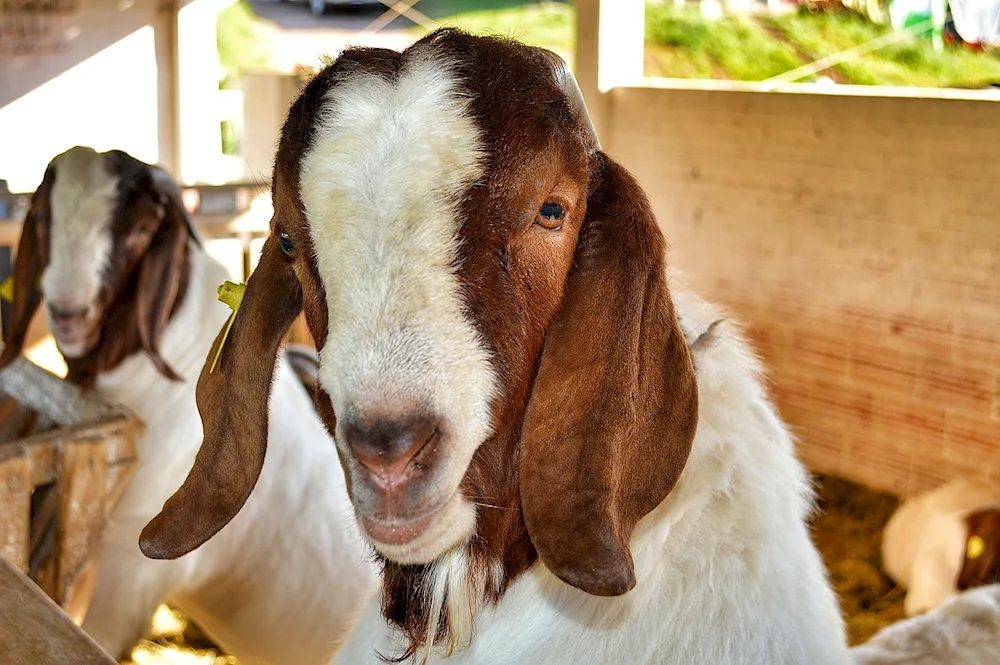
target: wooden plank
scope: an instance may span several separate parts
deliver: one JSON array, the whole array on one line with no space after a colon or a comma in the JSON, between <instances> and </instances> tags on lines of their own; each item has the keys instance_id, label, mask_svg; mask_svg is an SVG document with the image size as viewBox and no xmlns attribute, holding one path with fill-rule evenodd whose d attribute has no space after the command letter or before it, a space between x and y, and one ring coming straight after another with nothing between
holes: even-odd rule
<instances>
[{"instance_id":1,"label":"wooden plank","mask_svg":"<svg viewBox=\"0 0 1000 665\"><path fill-rule=\"evenodd\" d=\"M0 521L0 555L5 556L22 571L28 571L30 524L30 500L32 487L30 481L30 462L25 456L13 456L6 459L0 459L0 513L3 517Z\"/></svg>"},{"instance_id":2,"label":"wooden plank","mask_svg":"<svg viewBox=\"0 0 1000 665\"><path fill-rule=\"evenodd\" d=\"M107 459L104 441L100 438L89 441L79 441L63 446L60 452L60 466L59 483L61 504L59 531L58 595L55 600L61 603L68 597L71 585L87 563L93 549L97 544L104 518Z\"/></svg>"},{"instance_id":3,"label":"wooden plank","mask_svg":"<svg viewBox=\"0 0 1000 665\"><path fill-rule=\"evenodd\" d=\"M57 461L57 446L56 441L48 440L25 446L26 453L31 461L32 484L36 487L56 481Z\"/></svg>"},{"instance_id":4,"label":"wooden plank","mask_svg":"<svg viewBox=\"0 0 1000 665\"><path fill-rule=\"evenodd\" d=\"M57 605L6 560L0 556L0 652L3 665L116 665L115 661L108 655L67 616Z\"/></svg>"},{"instance_id":5,"label":"wooden plank","mask_svg":"<svg viewBox=\"0 0 1000 665\"><path fill-rule=\"evenodd\" d=\"M104 509L104 518L109 519L111 513L120 501L132 478L136 469L135 464L130 462L107 467L106 474L106 481Z\"/></svg>"}]
</instances>

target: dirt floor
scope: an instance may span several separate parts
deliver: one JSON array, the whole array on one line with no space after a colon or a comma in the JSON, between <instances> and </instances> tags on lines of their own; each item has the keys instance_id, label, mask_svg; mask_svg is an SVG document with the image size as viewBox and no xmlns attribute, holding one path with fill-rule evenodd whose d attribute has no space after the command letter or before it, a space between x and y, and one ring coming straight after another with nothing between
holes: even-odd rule
<instances>
[{"instance_id":1,"label":"dirt floor","mask_svg":"<svg viewBox=\"0 0 1000 665\"><path fill-rule=\"evenodd\" d=\"M819 511L813 526L814 539L828 567L831 579L839 596L847 625L850 643L854 645L865 642L881 628L904 618L903 603L904 593L882 572L880 552L883 528L898 504L896 498L838 478L826 476L818 478Z\"/></svg>"},{"instance_id":2,"label":"dirt floor","mask_svg":"<svg viewBox=\"0 0 1000 665\"><path fill-rule=\"evenodd\" d=\"M819 510L813 525L814 538L828 566L831 578L841 601L852 645L864 642L879 629L904 617L902 605L903 593L880 570L880 546L882 529L897 505L897 499L835 477L819 477L818 482ZM153 633L136 648L132 661L124 661L128 665L239 665L234 657L222 655L200 631L177 613L161 608L154 621Z\"/></svg>"}]
</instances>

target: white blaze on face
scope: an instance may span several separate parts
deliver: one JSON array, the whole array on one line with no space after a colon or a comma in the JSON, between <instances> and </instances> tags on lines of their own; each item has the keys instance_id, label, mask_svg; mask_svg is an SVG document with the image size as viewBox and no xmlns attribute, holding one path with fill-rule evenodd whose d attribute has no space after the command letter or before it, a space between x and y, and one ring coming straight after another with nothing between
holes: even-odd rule
<instances>
[{"instance_id":1,"label":"white blaze on face","mask_svg":"<svg viewBox=\"0 0 1000 665\"><path fill-rule=\"evenodd\" d=\"M75 147L53 160L55 178L50 195L51 218L49 228L50 239L49 262L43 273L42 288L45 299L51 304L66 310L92 310L107 266L112 244L110 224L117 204L118 178L107 171L104 158L91 148ZM62 352L72 356L78 351L73 344L58 340Z\"/></svg>"},{"instance_id":2,"label":"white blaze on face","mask_svg":"<svg viewBox=\"0 0 1000 665\"><path fill-rule=\"evenodd\" d=\"M410 59L394 81L358 72L330 90L312 149L301 161L300 187L329 311L329 333L321 355L319 382L330 395L338 416L394 416L429 408L447 428L447 469L439 480L457 486L476 448L489 435L489 403L496 383L486 348L466 314L455 270L460 226L459 197L483 174L480 132L468 114L452 74L439 61Z\"/></svg>"}]
</instances>

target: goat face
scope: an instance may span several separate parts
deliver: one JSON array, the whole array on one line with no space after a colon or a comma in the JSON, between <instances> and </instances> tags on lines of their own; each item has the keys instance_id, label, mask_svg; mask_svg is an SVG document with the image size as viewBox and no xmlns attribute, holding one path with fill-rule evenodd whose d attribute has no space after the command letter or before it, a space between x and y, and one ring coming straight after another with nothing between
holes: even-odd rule
<instances>
[{"instance_id":1,"label":"goat face","mask_svg":"<svg viewBox=\"0 0 1000 665\"><path fill-rule=\"evenodd\" d=\"M457 546L493 549L485 555L508 569L524 568L537 552L548 567L568 583L601 596L624 593L635 583L628 540L637 521L662 501L678 479L690 449L697 419L697 393L690 358L666 289L663 238L635 181L601 152L575 82L557 56L512 42L443 29L401 53L377 49L348 50L309 84L290 110L275 160L273 228L214 373L203 372L197 395L207 434L191 476L144 533L141 547L151 557L174 557L196 548L236 514L256 481L266 442L268 387L282 335L302 308L320 351L321 412L337 444L360 525L377 551L391 564L427 564Z\"/></svg>"},{"instance_id":2,"label":"goat face","mask_svg":"<svg viewBox=\"0 0 1000 665\"><path fill-rule=\"evenodd\" d=\"M79 145L51 160L42 183L34 195L24 223L14 271L14 317L0 364L5 367L20 351L30 319L42 298L46 300L49 326L70 370L70 378L85 382L92 381L98 371L109 370L133 352L145 348L161 372L172 379L178 378L159 355L158 348L165 324L184 292L180 285L185 277L186 241L192 234L176 188L164 172L116 150L103 154Z\"/></svg>"}]
</instances>

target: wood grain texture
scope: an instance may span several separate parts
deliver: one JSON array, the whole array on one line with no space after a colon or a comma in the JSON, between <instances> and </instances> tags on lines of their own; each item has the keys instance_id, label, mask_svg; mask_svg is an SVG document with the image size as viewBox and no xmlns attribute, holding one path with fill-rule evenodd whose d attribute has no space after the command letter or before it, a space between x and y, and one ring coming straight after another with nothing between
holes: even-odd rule
<instances>
[{"instance_id":1,"label":"wood grain texture","mask_svg":"<svg viewBox=\"0 0 1000 665\"><path fill-rule=\"evenodd\" d=\"M0 557L0 661L5 665L115 665L115 661L98 647L57 605L3 557Z\"/></svg>"},{"instance_id":2,"label":"wood grain texture","mask_svg":"<svg viewBox=\"0 0 1000 665\"><path fill-rule=\"evenodd\" d=\"M993 102L737 92L622 88L612 91L612 120L606 142L609 152L635 173L645 187L671 245L669 259L703 295L724 304L749 325L749 334L769 366L771 387L782 412L797 433L802 457L813 468L898 494L919 493L958 475L983 473L1000 480L1000 229L997 219L1000 163L989 155L1000 142L1000 106Z\"/></svg>"},{"instance_id":3,"label":"wood grain texture","mask_svg":"<svg viewBox=\"0 0 1000 665\"><path fill-rule=\"evenodd\" d=\"M0 460L0 513L3 517L0 521L0 555L4 556L21 571L27 571L30 533L31 490L30 477L30 467L25 457L12 457Z\"/></svg>"}]
</instances>

